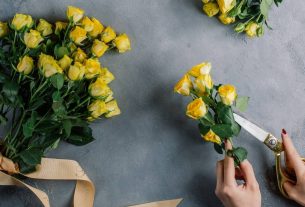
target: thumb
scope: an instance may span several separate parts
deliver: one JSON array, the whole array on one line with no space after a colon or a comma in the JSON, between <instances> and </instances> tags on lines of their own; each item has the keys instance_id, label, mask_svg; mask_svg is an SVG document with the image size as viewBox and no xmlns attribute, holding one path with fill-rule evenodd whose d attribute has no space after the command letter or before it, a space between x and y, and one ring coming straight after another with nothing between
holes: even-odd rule
<instances>
[{"instance_id":1,"label":"thumb","mask_svg":"<svg viewBox=\"0 0 305 207\"><path fill-rule=\"evenodd\" d=\"M290 182L286 181L285 183L284 181L283 187L287 194L288 194L289 198L293 198L294 196L294 185Z\"/></svg>"}]
</instances>

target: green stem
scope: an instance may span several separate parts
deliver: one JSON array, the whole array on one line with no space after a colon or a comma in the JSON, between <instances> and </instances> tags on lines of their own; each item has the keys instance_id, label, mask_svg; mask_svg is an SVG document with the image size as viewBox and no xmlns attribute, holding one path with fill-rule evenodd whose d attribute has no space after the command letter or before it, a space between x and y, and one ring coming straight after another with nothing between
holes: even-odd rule
<instances>
[{"instance_id":1,"label":"green stem","mask_svg":"<svg viewBox=\"0 0 305 207\"><path fill-rule=\"evenodd\" d=\"M39 92L41 91L48 82L48 80L46 79L43 84L39 86L37 90L35 91L30 100L30 104L34 98L38 93Z\"/></svg>"},{"instance_id":2,"label":"green stem","mask_svg":"<svg viewBox=\"0 0 305 207\"><path fill-rule=\"evenodd\" d=\"M70 111L69 111L68 115L69 114L73 112L77 110L76 109L80 108L82 106L86 103L90 101L91 97L89 95L89 97L84 100L84 101L79 104L74 108Z\"/></svg>"}]
</instances>

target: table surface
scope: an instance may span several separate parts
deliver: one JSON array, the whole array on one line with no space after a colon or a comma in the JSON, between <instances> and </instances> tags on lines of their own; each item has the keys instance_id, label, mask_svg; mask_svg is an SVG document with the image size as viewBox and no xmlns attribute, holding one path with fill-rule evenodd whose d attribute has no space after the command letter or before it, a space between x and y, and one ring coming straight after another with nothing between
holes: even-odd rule
<instances>
[{"instance_id":1,"label":"table surface","mask_svg":"<svg viewBox=\"0 0 305 207\"><path fill-rule=\"evenodd\" d=\"M305 1L284 1L279 8L272 8L269 23L274 29L266 31L262 38L249 39L242 35L237 35L232 31L232 27L220 24L216 18L209 18L201 12L201 0L110 0L75 1L69 0L0 0L0 19L5 21L17 12L30 14L37 18L42 17L50 20L65 19L66 5L73 5L83 8L88 16L94 16L99 19L106 25L112 25L117 31L125 32L130 36L133 48L131 52L120 55L116 53L106 54L101 60L103 65L109 67L116 77L115 81L111 84L123 114L117 117L92 124L94 134L96 141L82 148L62 143L59 148L47 155L49 157L71 159L77 160L85 170L96 186L95 206L112 207L121 207L131 204L184 197L181 207L222 206L214 194L215 182L215 162L223 157L216 154L211 144L202 142L198 132L196 122L187 118L184 113L188 99L173 93L173 86L190 67L203 61L210 61L213 65L212 75L217 83L233 83L237 86L239 94L251 96L248 112L244 113L249 119L261 124L266 129L278 136L282 128L286 129L292 136L298 150L304 153L305 91L305 29ZM277 190L273 172L274 158L272 153L264 146L243 130L237 139L241 146L246 147L249 152L248 158L253 165L261 189L263 207L298 206L294 203L283 199ZM53 207L69 206L75 183L67 181L28 181L28 182L48 193ZM26 190L13 187L0 187L0 206L40 206L35 197Z\"/></svg>"}]
</instances>

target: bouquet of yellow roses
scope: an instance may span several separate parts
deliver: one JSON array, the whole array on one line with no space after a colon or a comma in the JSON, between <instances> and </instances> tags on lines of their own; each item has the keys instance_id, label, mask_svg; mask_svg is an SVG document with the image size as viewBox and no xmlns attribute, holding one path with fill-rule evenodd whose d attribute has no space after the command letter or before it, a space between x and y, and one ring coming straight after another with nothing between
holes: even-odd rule
<instances>
[{"instance_id":1,"label":"bouquet of yellow roses","mask_svg":"<svg viewBox=\"0 0 305 207\"><path fill-rule=\"evenodd\" d=\"M239 33L245 32L249 37L262 36L264 32L264 24L271 29L267 22L268 17L268 13L273 3L277 6L283 1L281 0L202 0L203 4L203 11L210 17L217 15L220 21L224 24L230 24L236 22L235 31Z\"/></svg>"},{"instance_id":2,"label":"bouquet of yellow roses","mask_svg":"<svg viewBox=\"0 0 305 207\"><path fill-rule=\"evenodd\" d=\"M236 88L232 85L229 84L225 85L220 84L215 86L210 74L211 68L211 64L207 62L204 62L191 68L175 86L174 91L184 96L191 96L193 100L188 105L186 111L186 115L191 118L199 121L199 130L202 137L205 141L214 143L214 149L221 154L225 151L224 142L228 139L232 142L232 136L238 136L241 128L234 119L232 107L245 112L249 98L247 97L238 96L236 92ZM227 153L234 158L235 162L237 165L247 157L247 151L241 147L233 147L233 150L228 151Z\"/></svg>"},{"instance_id":3,"label":"bouquet of yellow roses","mask_svg":"<svg viewBox=\"0 0 305 207\"><path fill-rule=\"evenodd\" d=\"M113 98L113 93L108 84L114 79L114 75L106 68L102 66L98 59L108 51L116 48L120 54L130 50L130 40L126 34L117 34L113 28L109 26L105 27L100 21L93 17L84 16L84 11L78 8L70 6L67 9L67 21L58 21L52 24L42 18L36 21L29 15L16 14L12 20L7 22L0 22L0 123L9 129L0 144L0 151L2 155L16 163L16 169L11 169L12 173L19 172L26 173L34 171L46 152L57 147L60 139L75 145L84 145L93 141L92 132L89 123L103 115L108 118L120 114L120 110L116 102Z\"/></svg>"}]
</instances>

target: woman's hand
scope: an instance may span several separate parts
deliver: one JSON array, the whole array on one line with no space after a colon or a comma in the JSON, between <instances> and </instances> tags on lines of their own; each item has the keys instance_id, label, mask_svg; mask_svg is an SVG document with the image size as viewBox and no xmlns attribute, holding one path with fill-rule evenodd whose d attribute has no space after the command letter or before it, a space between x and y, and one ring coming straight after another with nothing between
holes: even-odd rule
<instances>
[{"instance_id":1,"label":"woman's hand","mask_svg":"<svg viewBox=\"0 0 305 207\"><path fill-rule=\"evenodd\" d=\"M261 195L258 183L255 177L253 169L251 165L247 159L241 163L239 168L235 168L233 158L226 155L224 160L218 161L217 166L217 183L215 192L218 198L221 200L225 207L261 207ZM235 178L239 173L239 176L245 183L241 185L238 185ZM226 149L233 149L231 144L228 140L226 143Z\"/></svg>"},{"instance_id":2,"label":"woman's hand","mask_svg":"<svg viewBox=\"0 0 305 207\"><path fill-rule=\"evenodd\" d=\"M291 139L288 135L284 129L282 131L282 138L284 147L285 161L287 169L293 170L296 176L297 180L296 184L291 183L289 182L285 182L284 185L284 189L290 198L303 206L305 206L305 166L303 161L302 161L300 156L294 146Z\"/></svg>"}]
</instances>

